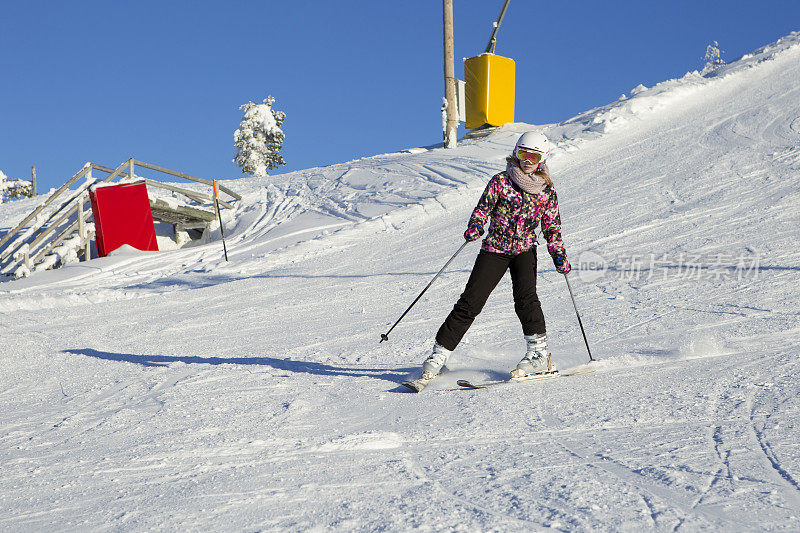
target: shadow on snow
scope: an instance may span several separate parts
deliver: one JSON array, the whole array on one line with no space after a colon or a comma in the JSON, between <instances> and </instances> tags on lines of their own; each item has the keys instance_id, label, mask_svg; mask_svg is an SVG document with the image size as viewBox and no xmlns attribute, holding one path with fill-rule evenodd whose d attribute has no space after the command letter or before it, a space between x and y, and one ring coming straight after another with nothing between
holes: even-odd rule
<instances>
[{"instance_id":1,"label":"shadow on snow","mask_svg":"<svg viewBox=\"0 0 800 533\"><path fill-rule=\"evenodd\" d=\"M225 364L254 366L266 366L283 371L295 373L303 373L322 376L366 377L388 381L399 385L415 367L399 368L372 368L337 366L329 365L320 363L268 357L211 357L189 356L138 355L98 351L93 348L63 350L63 353L92 357L103 360L133 363L144 366L167 366L174 363L220 365Z\"/></svg>"}]
</instances>

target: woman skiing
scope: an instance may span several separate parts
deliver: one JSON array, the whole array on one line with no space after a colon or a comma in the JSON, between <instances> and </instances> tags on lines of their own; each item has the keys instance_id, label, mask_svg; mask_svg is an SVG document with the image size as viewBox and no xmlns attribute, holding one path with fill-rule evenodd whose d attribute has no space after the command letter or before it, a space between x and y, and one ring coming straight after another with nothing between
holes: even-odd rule
<instances>
[{"instance_id":1,"label":"woman skiing","mask_svg":"<svg viewBox=\"0 0 800 533\"><path fill-rule=\"evenodd\" d=\"M433 379L440 371L508 269L511 273L515 311L521 323L527 347L525 355L511 374L512 378L547 372L553 369L547 346L545 322L536 290L536 276L537 262L535 229L539 224L558 273L567 274L570 270L561 236L560 217L556 193L545 162L551 154L551 146L544 134L537 132L527 132L518 139L512 155L507 157L507 170L492 177L471 216L464 236L467 241L475 241L483 235L486 223L490 221L489 228L464 291L437 333L432 352L423 363L423 382Z\"/></svg>"}]
</instances>

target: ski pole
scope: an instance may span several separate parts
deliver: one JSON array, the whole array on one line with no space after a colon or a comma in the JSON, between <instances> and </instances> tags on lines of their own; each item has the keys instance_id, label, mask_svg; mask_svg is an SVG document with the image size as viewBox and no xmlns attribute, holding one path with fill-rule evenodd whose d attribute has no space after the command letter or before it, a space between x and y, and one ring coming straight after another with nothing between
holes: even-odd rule
<instances>
[{"instance_id":1,"label":"ski pole","mask_svg":"<svg viewBox=\"0 0 800 533\"><path fill-rule=\"evenodd\" d=\"M223 245L224 254L226 262L228 261L227 249L225 241L224 228L221 216L221 212L219 207L218 192L217 187L216 180L212 180L214 196L215 208L219 220L222 239Z\"/></svg>"},{"instance_id":2,"label":"ski pole","mask_svg":"<svg viewBox=\"0 0 800 533\"><path fill-rule=\"evenodd\" d=\"M572 289L568 278L566 272L564 275L575 310L579 324L587 349L589 356L590 362L594 360L591 353L588 342L579 312L577 307Z\"/></svg>"},{"instance_id":3,"label":"ski pole","mask_svg":"<svg viewBox=\"0 0 800 533\"><path fill-rule=\"evenodd\" d=\"M388 341L388 335L399 323L430 287L433 283L464 248L470 241L465 241L461 246L445 264L442 268L422 291L403 314L400 317L395 323L385 334L381 334L381 340L378 342Z\"/></svg>"}]
</instances>

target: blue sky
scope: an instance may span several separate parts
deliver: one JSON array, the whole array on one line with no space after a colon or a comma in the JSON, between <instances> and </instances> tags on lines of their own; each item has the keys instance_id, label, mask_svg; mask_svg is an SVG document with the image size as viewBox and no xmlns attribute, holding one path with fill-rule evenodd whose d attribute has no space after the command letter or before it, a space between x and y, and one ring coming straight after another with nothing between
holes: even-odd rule
<instances>
[{"instance_id":1,"label":"blue sky","mask_svg":"<svg viewBox=\"0 0 800 533\"><path fill-rule=\"evenodd\" d=\"M336 163L370 155L441 142L441 100L443 92L442 10L440 0L384 1L136 1L0 1L0 170L13 177L29 177L31 164L37 165L41 190L60 185L87 161L114 166L131 156L199 176L223 179L242 176L233 163L233 133L242 117L238 106L251 100L259 102L269 94L276 98L275 108L286 112L284 157L288 164L273 173ZM609 103L638 84L651 85L702 67L706 44L718 40L728 62L800 28L799 0L727 1L602 1L542 2L512 0L498 37L496 52L517 61L516 120L538 124L560 122L590 108ZM454 0L456 75L463 79L463 58L483 53L502 0Z\"/></svg>"}]
</instances>

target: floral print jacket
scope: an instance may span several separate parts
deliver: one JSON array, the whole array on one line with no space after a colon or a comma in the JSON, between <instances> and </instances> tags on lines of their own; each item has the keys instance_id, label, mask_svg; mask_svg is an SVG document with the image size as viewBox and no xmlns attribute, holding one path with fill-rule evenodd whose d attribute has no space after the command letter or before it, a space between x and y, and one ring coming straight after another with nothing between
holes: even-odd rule
<instances>
[{"instance_id":1,"label":"floral print jacket","mask_svg":"<svg viewBox=\"0 0 800 533\"><path fill-rule=\"evenodd\" d=\"M492 177L473 212L469 222L470 226L479 225L485 228L487 221L491 220L488 232L481 249L491 252L515 255L533 248L537 244L535 229L541 224L542 233L547 243L548 252L554 259L559 256L566 258L566 253L561 235L561 223L556 193L553 187L547 186L540 194L530 194L522 191L510 178L505 171Z\"/></svg>"}]
</instances>

